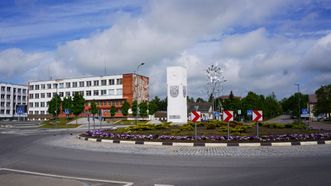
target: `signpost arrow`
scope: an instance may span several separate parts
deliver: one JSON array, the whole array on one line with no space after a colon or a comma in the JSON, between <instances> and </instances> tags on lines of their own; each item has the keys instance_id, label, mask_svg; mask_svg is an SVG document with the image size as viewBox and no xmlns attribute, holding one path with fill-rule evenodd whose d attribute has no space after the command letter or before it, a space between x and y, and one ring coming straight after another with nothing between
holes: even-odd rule
<instances>
[{"instance_id":1,"label":"signpost arrow","mask_svg":"<svg viewBox=\"0 0 331 186\"><path fill-rule=\"evenodd\" d=\"M223 120L226 122L233 121L233 111L225 110L224 109L223 116Z\"/></svg>"},{"instance_id":2,"label":"signpost arrow","mask_svg":"<svg viewBox=\"0 0 331 186\"><path fill-rule=\"evenodd\" d=\"M255 110L253 111L252 120L256 122L261 121L263 121L263 112L260 110Z\"/></svg>"},{"instance_id":3,"label":"signpost arrow","mask_svg":"<svg viewBox=\"0 0 331 186\"><path fill-rule=\"evenodd\" d=\"M199 120L200 118L200 114L196 111L192 111L192 122L195 122Z\"/></svg>"}]
</instances>

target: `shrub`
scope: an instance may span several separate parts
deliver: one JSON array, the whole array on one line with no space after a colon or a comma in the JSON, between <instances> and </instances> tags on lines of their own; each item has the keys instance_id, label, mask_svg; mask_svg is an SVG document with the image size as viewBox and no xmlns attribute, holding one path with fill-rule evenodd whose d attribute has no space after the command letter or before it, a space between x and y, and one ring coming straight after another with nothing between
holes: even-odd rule
<instances>
[{"instance_id":1,"label":"shrub","mask_svg":"<svg viewBox=\"0 0 331 186\"><path fill-rule=\"evenodd\" d=\"M206 123L205 125L207 130L211 130L216 128L217 124L216 126L216 123Z\"/></svg>"},{"instance_id":2,"label":"shrub","mask_svg":"<svg viewBox=\"0 0 331 186\"><path fill-rule=\"evenodd\" d=\"M162 130L162 129L166 129L170 128L170 123L168 122L166 122L161 124L155 125L155 129Z\"/></svg>"},{"instance_id":3,"label":"shrub","mask_svg":"<svg viewBox=\"0 0 331 186\"><path fill-rule=\"evenodd\" d=\"M183 131L192 131L193 129L192 125L188 124L183 124L185 125L180 126L180 130Z\"/></svg>"}]
</instances>

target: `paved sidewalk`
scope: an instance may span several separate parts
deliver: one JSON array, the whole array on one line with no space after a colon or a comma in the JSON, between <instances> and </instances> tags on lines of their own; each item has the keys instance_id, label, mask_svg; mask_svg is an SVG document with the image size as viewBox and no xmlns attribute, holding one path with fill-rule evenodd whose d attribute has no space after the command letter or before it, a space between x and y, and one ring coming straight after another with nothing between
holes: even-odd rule
<instances>
[{"instance_id":1,"label":"paved sidewalk","mask_svg":"<svg viewBox=\"0 0 331 186\"><path fill-rule=\"evenodd\" d=\"M331 130L331 124L330 124L323 122L313 122L309 121L309 125L311 128L321 130L319 129L327 130Z\"/></svg>"}]
</instances>

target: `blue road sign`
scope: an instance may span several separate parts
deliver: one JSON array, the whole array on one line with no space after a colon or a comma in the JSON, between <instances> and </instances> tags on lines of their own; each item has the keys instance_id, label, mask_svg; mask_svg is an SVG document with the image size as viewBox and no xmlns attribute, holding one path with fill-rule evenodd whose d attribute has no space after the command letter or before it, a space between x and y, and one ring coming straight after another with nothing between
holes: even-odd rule
<instances>
[{"instance_id":1,"label":"blue road sign","mask_svg":"<svg viewBox=\"0 0 331 186\"><path fill-rule=\"evenodd\" d=\"M16 113L20 115L26 113L25 109L25 105L17 105L16 108Z\"/></svg>"},{"instance_id":2,"label":"blue road sign","mask_svg":"<svg viewBox=\"0 0 331 186\"><path fill-rule=\"evenodd\" d=\"M301 110L301 114L309 114L309 110L306 108L302 108Z\"/></svg>"},{"instance_id":3,"label":"blue road sign","mask_svg":"<svg viewBox=\"0 0 331 186\"><path fill-rule=\"evenodd\" d=\"M64 113L67 115L71 114L70 113L70 109L64 109Z\"/></svg>"},{"instance_id":4,"label":"blue road sign","mask_svg":"<svg viewBox=\"0 0 331 186\"><path fill-rule=\"evenodd\" d=\"M250 117L253 113L253 111L251 110L247 110L247 115L250 115Z\"/></svg>"}]
</instances>

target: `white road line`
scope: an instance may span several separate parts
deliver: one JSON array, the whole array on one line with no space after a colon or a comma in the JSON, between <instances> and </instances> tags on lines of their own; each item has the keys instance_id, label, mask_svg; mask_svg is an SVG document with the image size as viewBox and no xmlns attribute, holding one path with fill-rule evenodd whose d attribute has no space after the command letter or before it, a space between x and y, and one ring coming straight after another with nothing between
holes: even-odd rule
<instances>
[{"instance_id":1,"label":"white road line","mask_svg":"<svg viewBox=\"0 0 331 186\"><path fill-rule=\"evenodd\" d=\"M21 173L36 175L50 177L65 179L70 179L86 181L96 182L111 183L119 184L123 184L123 186L131 186L134 184L131 182L120 181L110 180L95 179L87 178L75 177L50 174L35 172L28 171L22 170L11 169L5 168L0 168L0 171L7 171Z\"/></svg>"}]
</instances>

